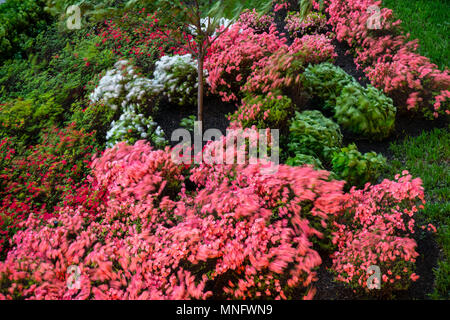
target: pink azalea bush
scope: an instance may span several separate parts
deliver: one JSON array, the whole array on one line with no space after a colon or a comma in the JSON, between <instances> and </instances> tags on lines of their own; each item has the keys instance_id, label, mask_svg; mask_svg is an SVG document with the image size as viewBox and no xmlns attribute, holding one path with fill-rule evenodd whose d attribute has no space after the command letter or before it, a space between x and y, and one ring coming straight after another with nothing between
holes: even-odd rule
<instances>
[{"instance_id":1,"label":"pink azalea bush","mask_svg":"<svg viewBox=\"0 0 450 320\"><path fill-rule=\"evenodd\" d=\"M211 88L211 92L220 96L223 101L238 101L237 93L246 81L252 70L254 62L263 58L269 56L280 48L286 46L284 38L280 38L274 25L272 24L268 33L257 34L252 28L244 28L240 25L236 24L220 36L211 48L205 62L205 66L208 72L208 82Z\"/></svg>"},{"instance_id":2,"label":"pink azalea bush","mask_svg":"<svg viewBox=\"0 0 450 320\"><path fill-rule=\"evenodd\" d=\"M333 236L333 243L337 246L337 250L332 254L333 263L332 270L336 275L336 280L347 284L352 288L359 292L363 291L388 296L395 290L404 290L408 288L412 281L416 281L418 277L414 272L416 259L418 255L416 251L416 243L412 236L415 231L415 215L419 208L423 208L424 200L424 194L421 179L413 179L406 170L401 175L397 175L394 181L385 180L377 185L367 184L363 190L352 189L340 215L333 222L334 231ZM371 265L379 266L382 274L381 290L368 290L367 281L370 275L368 270Z\"/></svg>"},{"instance_id":3,"label":"pink azalea bush","mask_svg":"<svg viewBox=\"0 0 450 320\"><path fill-rule=\"evenodd\" d=\"M40 143L29 147L24 150L11 138L0 139L0 260L5 256L10 247L9 241L17 231L21 229L20 224L27 219L30 214L46 219L54 216L64 201L81 202L85 200L81 194L76 194L76 189L81 186L90 165L92 156L96 151L92 133L76 130L74 123L63 129L51 128L41 133Z\"/></svg>"},{"instance_id":4,"label":"pink azalea bush","mask_svg":"<svg viewBox=\"0 0 450 320\"><path fill-rule=\"evenodd\" d=\"M385 8L381 8L379 30L371 30L367 27L368 21L372 15L367 9L374 5L381 7L381 1L369 0L328 0L327 10L330 16L329 22L333 27L338 40L347 42L356 54L355 61L359 67L363 69L366 75L374 86L381 89L393 99L400 112L419 112L436 118L441 114L450 114L450 75L447 69L442 71L427 58L418 54L417 49L418 45L417 41L408 41L409 36L401 33L398 28L401 22L394 19L392 10Z\"/></svg>"},{"instance_id":5,"label":"pink azalea bush","mask_svg":"<svg viewBox=\"0 0 450 320\"><path fill-rule=\"evenodd\" d=\"M313 282L318 279L315 270L322 262L312 243L313 239L319 237L328 217L339 211L343 197L342 190L343 182L327 181L328 173L308 168L281 166L274 175L261 174L262 163L239 165L202 165L190 168L172 163L169 149L156 151L145 142L139 141L133 146L118 144L93 162L90 180L91 195L96 191L101 205L94 208L83 205L69 205L61 209L58 217L44 222L34 215L23 222L25 229L14 236L13 247L5 261L0 263L0 297L5 299L157 299L262 298L281 299L296 297L312 298L314 294ZM68 272L69 266L78 266L81 275L77 280ZM194 188L185 188L185 174L190 174ZM217 150L212 142L208 147Z\"/></svg>"},{"instance_id":6,"label":"pink azalea bush","mask_svg":"<svg viewBox=\"0 0 450 320\"><path fill-rule=\"evenodd\" d=\"M267 32L269 31L270 27L274 22L273 16L269 14L260 14L254 9L252 10L245 10L239 17L238 21L241 25L254 30L258 33Z\"/></svg>"},{"instance_id":7,"label":"pink azalea bush","mask_svg":"<svg viewBox=\"0 0 450 320\"><path fill-rule=\"evenodd\" d=\"M254 93L266 93L276 90L281 90L287 92L294 90L294 92L299 90L298 86L300 83L301 74L309 64L316 64L324 62L332 62L336 56L331 40L323 35L307 35L300 38L296 38L292 44L288 47L284 46L279 48L273 55L265 57L256 62L253 67L253 71L242 89L244 91Z\"/></svg>"}]
</instances>

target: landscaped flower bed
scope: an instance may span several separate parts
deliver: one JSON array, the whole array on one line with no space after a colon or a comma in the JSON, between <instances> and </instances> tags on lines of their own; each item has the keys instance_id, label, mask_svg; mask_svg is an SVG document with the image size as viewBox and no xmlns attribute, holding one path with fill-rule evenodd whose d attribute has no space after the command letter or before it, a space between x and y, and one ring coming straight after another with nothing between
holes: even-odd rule
<instances>
[{"instance_id":1,"label":"landscaped flower bed","mask_svg":"<svg viewBox=\"0 0 450 320\"><path fill-rule=\"evenodd\" d=\"M377 29L368 28L369 6L382 4L372 0L331 0L306 2L300 7L293 1L255 1L254 7L213 10L191 21L192 14L180 10L186 3L163 0L144 3L119 1L115 9L105 0L100 6L84 7L84 28L64 32L55 16L35 40L38 49L1 47L17 54L0 66L0 299L207 299L424 298L433 291L422 284L432 276L438 254L423 251L424 246L440 251L433 234L437 233L441 243L448 243L447 220L426 216L432 206L449 204L444 190L437 195L427 189L431 181L394 158L388 144L402 140L419 125L442 128L448 134L450 76L447 69L441 70L417 52L417 43L403 34L391 10L381 8ZM435 291L445 292L447 256L443 256ZM439 154L445 167L450 147L446 139ZM193 133L195 138L181 146L176 139ZM203 128L197 127L193 115L203 119ZM251 152L265 144L267 154ZM53 10L63 6L65 1L53 1ZM437 177L448 183L448 170ZM335 289L324 294L323 282ZM0 46L9 41L0 31ZM362 70L368 79L352 77ZM206 141L197 141L199 131ZM62 72L53 78L55 67ZM34 37L35 29L26 36Z\"/></svg>"}]
</instances>

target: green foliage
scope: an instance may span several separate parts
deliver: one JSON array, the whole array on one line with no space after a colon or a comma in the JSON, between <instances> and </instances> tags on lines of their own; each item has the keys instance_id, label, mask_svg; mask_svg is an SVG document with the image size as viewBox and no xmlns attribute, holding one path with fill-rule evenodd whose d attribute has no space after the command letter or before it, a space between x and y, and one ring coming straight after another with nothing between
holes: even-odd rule
<instances>
[{"instance_id":1,"label":"green foliage","mask_svg":"<svg viewBox=\"0 0 450 320\"><path fill-rule=\"evenodd\" d=\"M175 24L186 27L186 31L188 30L187 25L197 25L200 18L211 17L210 23L206 31L207 34L212 34L218 25L220 18L226 18L232 20L237 19L243 10L256 8L261 13L267 12L271 7L271 1L265 0L219 0L215 1L205 0L188 1L166 0L148 0L144 1L138 0L129 0L126 7L137 6L149 6L153 8L157 8L163 21L169 24Z\"/></svg>"},{"instance_id":2,"label":"green foliage","mask_svg":"<svg viewBox=\"0 0 450 320\"><path fill-rule=\"evenodd\" d=\"M16 137L18 141L27 144L32 142L36 142L36 138L42 129L50 127L60 122L64 111L61 106L54 102L54 98L50 97L46 94L39 96L39 100L28 99L24 100L21 99L13 100L3 105L0 105L0 138L11 136Z\"/></svg>"},{"instance_id":3,"label":"green foliage","mask_svg":"<svg viewBox=\"0 0 450 320\"><path fill-rule=\"evenodd\" d=\"M318 64L316 65L309 65L303 73L303 85L313 97L319 98L324 105L324 109L330 110L334 110L336 105L336 101L344 87L350 84L355 83L355 79L344 71L342 68L336 66L328 62Z\"/></svg>"},{"instance_id":4,"label":"green foliage","mask_svg":"<svg viewBox=\"0 0 450 320\"><path fill-rule=\"evenodd\" d=\"M0 68L0 84L9 99L19 97L29 98L38 100L43 91L54 98L55 103L61 105L65 110L69 110L71 105L76 101L84 98L87 93L93 90L94 84L93 80L104 70L112 66L116 58L110 50L105 50L96 45L101 42L100 37L86 35L87 31L81 32L66 40L53 31L51 44L47 47L45 43L45 37L37 37L37 43L42 46L42 50L27 62L15 61L14 65L19 67L18 72L14 73L14 67L8 67ZM53 51L54 46L63 48L58 52ZM50 58L45 51L52 52ZM64 42L59 43L58 39Z\"/></svg>"},{"instance_id":5,"label":"green foliage","mask_svg":"<svg viewBox=\"0 0 450 320\"><path fill-rule=\"evenodd\" d=\"M181 119L180 124L180 126L192 132L194 131L194 129L196 118L194 115L192 115L186 118Z\"/></svg>"},{"instance_id":6,"label":"green foliage","mask_svg":"<svg viewBox=\"0 0 450 320\"><path fill-rule=\"evenodd\" d=\"M83 29L87 25L93 24L104 21L105 19L109 19L115 15L119 15L127 0L46 0L45 11L53 16L59 17L59 18L64 24L67 19L71 18L71 16L67 14L67 9L72 5L76 5L80 8L81 26Z\"/></svg>"},{"instance_id":7,"label":"green foliage","mask_svg":"<svg viewBox=\"0 0 450 320\"><path fill-rule=\"evenodd\" d=\"M386 160L384 157L373 152L362 154L358 151L355 144L352 144L346 147L341 148L340 152L334 152L332 159L332 169L339 179L347 181L347 186L363 187L368 182L375 183L377 179L386 165Z\"/></svg>"},{"instance_id":8,"label":"green foliage","mask_svg":"<svg viewBox=\"0 0 450 320\"><path fill-rule=\"evenodd\" d=\"M299 154L312 156L318 159L323 163L329 163L332 155L335 150L341 146L342 140L342 135L340 131L339 126L330 119L324 117L320 111L315 110L313 111L303 111L302 113L296 112L295 117L291 119L290 128L289 127L290 133L288 147L289 153L294 156Z\"/></svg>"},{"instance_id":9,"label":"green foliage","mask_svg":"<svg viewBox=\"0 0 450 320\"><path fill-rule=\"evenodd\" d=\"M112 121L117 119L119 116L119 110L115 110L104 104L89 104L86 108L83 103L79 102L73 105L71 109L72 115L70 121L71 122L75 123L77 129L89 133L95 133L96 140L99 145L104 145L106 142L106 135Z\"/></svg>"},{"instance_id":10,"label":"green foliage","mask_svg":"<svg viewBox=\"0 0 450 320\"><path fill-rule=\"evenodd\" d=\"M0 6L0 65L4 60L14 56L21 57L27 50L33 46L33 37L46 28L47 24L50 20L48 15L44 11L44 0L8 0Z\"/></svg>"},{"instance_id":11,"label":"green foliage","mask_svg":"<svg viewBox=\"0 0 450 320\"><path fill-rule=\"evenodd\" d=\"M300 15L303 19L307 17L309 13L311 13L313 9L313 0L298 0L298 1L300 8ZM323 8L323 4L324 2L323 0L319 0L320 8Z\"/></svg>"},{"instance_id":12,"label":"green foliage","mask_svg":"<svg viewBox=\"0 0 450 320\"><path fill-rule=\"evenodd\" d=\"M432 1L426 0L403 1L395 0L383 0L383 6L392 9L395 18L402 21L401 27L405 30L405 33L410 33L412 39L419 39L420 46L417 51L422 55L428 57L432 62L437 64L442 71L450 65L450 46L449 48L450 38L448 36L450 33L450 2L447 0L436 0Z\"/></svg>"},{"instance_id":13,"label":"green foliage","mask_svg":"<svg viewBox=\"0 0 450 320\"><path fill-rule=\"evenodd\" d=\"M289 165L290 166L296 166L311 165L315 168L320 169L324 169L320 160L312 156L298 153L300 154L295 154L295 157L291 157L286 160L285 164Z\"/></svg>"},{"instance_id":14,"label":"green foliage","mask_svg":"<svg viewBox=\"0 0 450 320\"><path fill-rule=\"evenodd\" d=\"M352 132L363 136L372 140L381 140L389 136L393 130L395 123L396 109L393 105L393 101L379 90L370 85L365 88L355 82L344 87L340 95L336 100L336 108L335 117L338 123L346 129Z\"/></svg>"}]
</instances>

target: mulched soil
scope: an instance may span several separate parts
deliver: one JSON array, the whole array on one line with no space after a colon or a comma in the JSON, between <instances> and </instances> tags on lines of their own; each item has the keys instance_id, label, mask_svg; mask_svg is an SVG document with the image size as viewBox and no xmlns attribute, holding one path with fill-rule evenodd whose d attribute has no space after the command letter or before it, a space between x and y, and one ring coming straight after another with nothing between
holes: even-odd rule
<instances>
[{"instance_id":1,"label":"mulched soil","mask_svg":"<svg viewBox=\"0 0 450 320\"><path fill-rule=\"evenodd\" d=\"M226 103L221 101L220 98L214 97L205 97L204 106L204 111L203 130L212 129L219 129L224 135L229 124L229 122L226 115L234 112L237 108L234 104ZM182 107L175 104L172 104L167 101L162 101L160 104L159 109L155 117L155 120L161 127L166 134L166 138L170 141L170 136L172 132L180 127L180 121L185 118L191 115L197 115L197 106L184 106ZM171 146L177 145L178 141L170 142Z\"/></svg>"},{"instance_id":2,"label":"mulched soil","mask_svg":"<svg viewBox=\"0 0 450 320\"><path fill-rule=\"evenodd\" d=\"M396 299L426 299L428 294L432 292L434 280L433 268L436 267L440 251L433 235L427 231L420 230L416 234L419 257L416 264L416 272L420 277L418 281L412 284L408 291L396 293ZM416 136L425 131L431 130L436 127L441 128L448 126L448 120L429 121L419 118L398 117L396 124L395 132L386 140L379 142L368 141L344 131L344 145L354 142L362 153L373 151L383 154L387 159L392 158L392 154L389 149L389 144L394 141L400 141L409 136ZM324 256L324 260L318 272L318 280L316 284L317 291L315 299L324 300L337 299L341 300L356 299L371 299L371 296L356 296L352 291L341 284L333 281L333 276L328 270L331 266L331 258ZM235 111L237 107L233 104L222 102L218 97L205 97L203 129L218 128L224 135L229 123L225 116ZM182 107L163 101L155 118L166 134L169 141L171 132L180 127L179 123L183 118L197 114L196 106ZM369 82L362 71L357 69L351 54L347 54L348 44L334 40L333 44L336 48L337 57L335 64L342 68L351 75L361 84L366 86ZM289 35L284 28L284 19L286 15L286 10L281 10L275 14L275 21L281 36ZM288 43L292 43L293 39L287 37ZM171 142L172 147L178 142Z\"/></svg>"}]
</instances>

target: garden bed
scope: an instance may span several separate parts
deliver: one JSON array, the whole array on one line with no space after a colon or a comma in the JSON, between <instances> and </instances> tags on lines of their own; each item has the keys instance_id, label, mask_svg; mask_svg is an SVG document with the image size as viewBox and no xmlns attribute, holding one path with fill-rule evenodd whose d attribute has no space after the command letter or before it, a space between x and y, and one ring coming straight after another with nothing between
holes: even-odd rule
<instances>
[{"instance_id":1,"label":"garden bed","mask_svg":"<svg viewBox=\"0 0 450 320\"><path fill-rule=\"evenodd\" d=\"M35 14L15 0L11 0L8 9L0 9L0 20L18 8L40 28L31 28L19 36L36 45L33 50L5 32L0 70L0 298L19 299L425 299L445 294L448 279L447 224L449 147L450 75L417 53L417 46L404 35L389 9L381 9L382 25L375 30L364 27L370 18L367 8L377 2L370 0L326 0L323 11L315 0L306 11L298 11L294 1L272 1L272 10L260 16L255 9L240 12L233 23L225 19L201 19L189 24L190 15L171 16L167 9L185 4L162 0L145 7L124 7L124 1L115 1L116 8L87 8L86 30L61 31L61 23L38 3ZM203 119L203 130L219 129L225 136L202 144L202 163L192 162L192 155L183 154L185 162L174 161L172 133L181 127L193 131L195 115ZM278 150L281 164L267 175L272 159L262 153L256 160L245 150L242 163L223 162L224 158L240 151L223 149L245 134L268 142L272 155ZM380 290L374 290L369 283L372 267L378 268ZM205 90L203 112L197 115L197 94ZM273 144L276 137L270 129L280 129L279 150ZM113 18L105 20L100 12L110 12ZM432 150L425 147L428 134ZM423 157L416 154L423 147Z\"/></svg>"}]
</instances>

